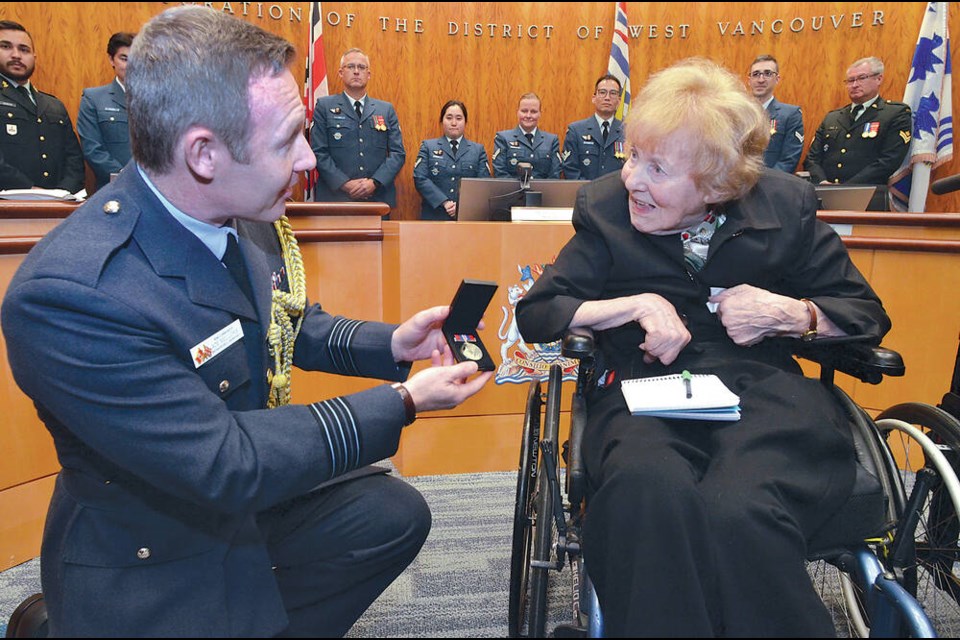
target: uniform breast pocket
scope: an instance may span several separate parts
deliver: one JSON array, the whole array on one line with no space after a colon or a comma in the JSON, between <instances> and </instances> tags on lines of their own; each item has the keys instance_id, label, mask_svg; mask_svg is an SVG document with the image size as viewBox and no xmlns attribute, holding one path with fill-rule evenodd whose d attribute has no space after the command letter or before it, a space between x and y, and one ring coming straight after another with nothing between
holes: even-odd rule
<instances>
[{"instance_id":1,"label":"uniform breast pocket","mask_svg":"<svg viewBox=\"0 0 960 640\"><path fill-rule=\"evenodd\" d=\"M240 389L246 389L251 379L251 374L243 339L235 342L218 354L199 366L197 371L210 390L224 400Z\"/></svg>"},{"instance_id":2,"label":"uniform breast pocket","mask_svg":"<svg viewBox=\"0 0 960 640\"><path fill-rule=\"evenodd\" d=\"M348 119L331 122L327 127L327 139L329 147L343 147L351 144L355 144L357 133L356 125Z\"/></svg>"},{"instance_id":3,"label":"uniform breast pocket","mask_svg":"<svg viewBox=\"0 0 960 640\"><path fill-rule=\"evenodd\" d=\"M123 143L129 141L129 134L127 114L122 112L98 111L98 124L105 143Z\"/></svg>"},{"instance_id":4,"label":"uniform breast pocket","mask_svg":"<svg viewBox=\"0 0 960 640\"><path fill-rule=\"evenodd\" d=\"M380 131L374 128L373 125L369 125L372 131L368 134L372 146L378 149L385 149L388 147L389 139L389 135L387 131Z\"/></svg>"},{"instance_id":5,"label":"uniform breast pocket","mask_svg":"<svg viewBox=\"0 0 960 640\"><path fill-rule=\"evenodd\" d=\"M10 113L4 121L3 128L0 132L0 138L5 145L24 145L28 143L31 136L29 135L32 128L30 122L26 116L26 111L18 110Z\"/></svg>"},{"instance_id":6,"label":"uniform breast pocket","mask_svg":"<svg viewBox=\"0 0 960 640\"><path fill-rule=\"evenodd\" d=\"M825 139L833 139L839 137L840 128L835 126L825 127Z\"/></svg>"}]
</instances>

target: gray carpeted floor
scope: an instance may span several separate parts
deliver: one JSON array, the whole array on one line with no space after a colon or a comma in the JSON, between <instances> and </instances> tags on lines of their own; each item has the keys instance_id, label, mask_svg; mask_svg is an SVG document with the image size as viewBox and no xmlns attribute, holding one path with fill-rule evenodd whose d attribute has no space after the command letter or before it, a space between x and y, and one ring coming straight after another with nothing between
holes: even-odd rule
<instances>
[{"instance_id":1,"label":"gray carpeted floor","mask_svg":"<svg viewBox=\"0 0 960 640\"><path fill-rule=\"evenodd\" d=\"M347 637L506 637L510 548L515 492L515 472L412 477L406 480L423 493L433 512L433 529L420 554L403 575L398 578L357 622ZM18 603L31 594L39 591L39 560L35 559L0 573L0 637L4 634L8 618ZM569 622L569 568L559 574L551 574L550 608L551 618L549 628L560 622ZM847 629L840 626L840 600L835 592L824 597L838 624L838 634L842 637L848 635ZM960 624L949 625L947 637L954 632L960 632ZM951 614L956 610L956 602L951 602ZM955 622L960 621L959 614L953 616Z\"/></svg>"},{"instance_id":2,"label":"gray carpeted floor","mask_svg":"<svg viewBox=\"0 0 960 640\"><path fill-rule=\"evenodd\" d=\"M355 625L347 637L507 637L507 600L515 479L515 472L413 477L406 479L423 493L433 512L433 527L424 548L413 564L374 604ZM0 637L4 634L10 614L23 599L39 590L39 560L35 559L0 573Z\"/></svg>"}]
</instances>

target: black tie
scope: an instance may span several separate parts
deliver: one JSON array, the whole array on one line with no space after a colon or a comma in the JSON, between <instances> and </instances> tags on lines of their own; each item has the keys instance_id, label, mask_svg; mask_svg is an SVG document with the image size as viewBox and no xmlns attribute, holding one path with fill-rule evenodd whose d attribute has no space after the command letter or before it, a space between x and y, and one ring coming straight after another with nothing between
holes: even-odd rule
<instances>
[{"instance_id":1,"label":"black tie","mask_svg":"<svg viewBox=\"0 0 960 640\"><path fill-rule=\"evenodd\" d=\"M249 279L241 252L238 245L237 239L233 233L227 233L227 247L221 260L249 301L253 302L253 294Z\"/></svg>"},{"instance_id":2,"label":"black tie","mask_svg":"<svg viewBox=\"0 0 960 640\"><path fill-rule=\"evenodd\" d=\"M864 110L864 104L859 104L854 107L852 114L854 122L858 119Z\"/></svg>"},{"instance_id":3,"label":"black tie","mask_svg":"<svg viewBox=\"0 0 960 640\"><path fill-rule=\"evenodd\" d=\"M361 103L359 100L354 102L354 105L358 120L362 118L362 112Z\"/></svg>"},{"instance_id":4,"label":"black tie","mask_svg":"<svg viewBox=\"0 0 960 640\"><path fill-rule=\"evenodd\" d=\"M16 88L18 92L22 94L25 98L33 104L35 104L32 97L31 93L26 85L21 85Z\"/></svg>"},{"instance_id":5,"label":"black tie","mask_svg":"<svg viewBox=\"0 0 960 640\"><path fill-rule=\"evenodd\" d=\"M526 133L524 134L528 141L531 146L532 146L534 137L534 134L530 133Z\"/></svg>"},{"instance_id":6,"label":"black tie","mask_svg":"<svg viewBox=\"0 0 960 640\"><path fill-rule=\"evenodd\" d=\"M607 142L609 134L609 123L605 121L602 124L602 136L604 144Z\"/></svg>"},{"instance_id":7,"label":"black tie","mask_svg":"<svg viewBox=\"0 0 960 640\"><path fill-rule=\"evenodd\" d=\"M456 156L458 147L458 141L456 140L451 140L450 143L452 150L453 155Z\"/></svg>"}]
</instances>

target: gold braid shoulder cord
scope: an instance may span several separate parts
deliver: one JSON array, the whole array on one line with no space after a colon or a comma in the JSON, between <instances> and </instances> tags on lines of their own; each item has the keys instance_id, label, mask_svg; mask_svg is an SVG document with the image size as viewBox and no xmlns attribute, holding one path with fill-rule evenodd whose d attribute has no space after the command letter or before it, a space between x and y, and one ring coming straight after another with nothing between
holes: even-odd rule
<instances>
[{"instance_id":1,"label":"gold braid shoulder cord","mask_svg":"<svg viewBox=\"0 0 960 640\"><path fill-rule=\"evenodd\" d=\"M306 301L305 274L300 250L287 216L283 216L274 223L280 243L284 262L286 267L289 293L276 288L272 291L271 320L268 332L268 341L270 352L274 359L273 373L268 375L269 391L267 407L272 408L288 404L290 400L290 377L293 358L294 344L301 328Z\"/></svg>"}]
</instances>

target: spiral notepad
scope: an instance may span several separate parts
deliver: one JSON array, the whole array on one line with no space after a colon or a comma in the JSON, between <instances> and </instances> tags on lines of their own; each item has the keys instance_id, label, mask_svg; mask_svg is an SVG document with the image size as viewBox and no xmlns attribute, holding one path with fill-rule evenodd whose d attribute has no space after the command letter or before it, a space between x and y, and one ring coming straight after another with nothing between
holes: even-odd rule
<instances>
[{"instance_id":1,"label":"spiral notepad","mask_svg":"<svg viewBox=\"0 0 960 640\"><path fill-rule=\"evenodd\" d=\"M727 388L717 376L712 374L697 374L690 376L690 398L687 397L687 385L680 374L625 380L621 383L622 392L632 414L669 418L726 421L735 421L740 419L739 397Z\"/></svg>"}]
</instances>

